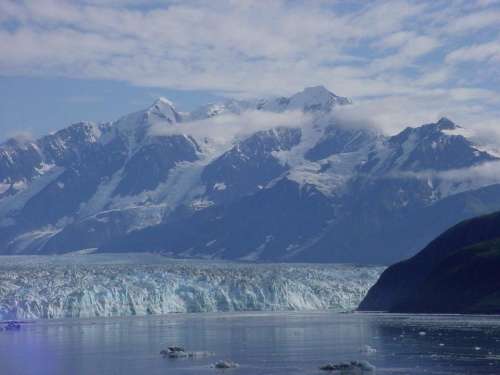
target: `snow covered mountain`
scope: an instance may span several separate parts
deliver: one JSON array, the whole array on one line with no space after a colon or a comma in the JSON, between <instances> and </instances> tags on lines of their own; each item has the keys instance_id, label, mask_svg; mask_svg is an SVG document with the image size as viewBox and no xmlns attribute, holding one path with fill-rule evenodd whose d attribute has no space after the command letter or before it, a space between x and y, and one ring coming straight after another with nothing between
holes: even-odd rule
<instances>
[{"instance_id":1,"label":"snow covered mountain","mask_svg":"<svg viewBox=\"0 0 500 375\"><path fill-rule=\"evenodd\" d=\"M12 139L0 146L0 252L5 253L60 253L85 249L101 251L155 251L179 257L217 258L269 261L316 261L389 263L411 255L444 229L466 218L500 209L500 178L476 173L481 169L498 162L498 158L461 135L461 128L448 119L405 130L395 136L386 136L371 128L345 125L336 114L337 107L351 105L351 101L319 86L308 88L290 97L245 101L233 100L204 106L190 113L179 113L170 101L160 98L149 108L103 124L79 123L37 140Z\"/></svg>"}]
</instances>

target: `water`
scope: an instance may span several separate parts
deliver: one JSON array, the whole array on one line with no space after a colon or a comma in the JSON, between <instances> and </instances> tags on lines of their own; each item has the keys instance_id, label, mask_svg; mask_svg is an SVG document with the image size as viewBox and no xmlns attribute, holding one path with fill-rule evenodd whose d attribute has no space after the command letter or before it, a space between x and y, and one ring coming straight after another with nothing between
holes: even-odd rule
<instances>
[{"instance_id":1,"label":"water","mask_svg":"<svg viewBox=\"0 0 500 375\"><path fill-rule=\"evenodd\" d=\"M377 374L500 374L500 317L426 316L371 314L343 314L328 312L260 313L178 314L159 316L118 318L47 320L25 325L19 332L0 331L0 374L12 375L105 374L141 374L145 375L166 374L184 375L221 374L210 365L220 359L230 359L241 364L238 369L224 371L225 374L250 375L321 374L317 367L328 362L356 359L365 359L377 366ZM215 357L198 359L164 359L158 353L169 345L181 345L190 350L216 352ZM373 354L360 353L365 344L378 350Z\"/></svg>"}]
</instances>

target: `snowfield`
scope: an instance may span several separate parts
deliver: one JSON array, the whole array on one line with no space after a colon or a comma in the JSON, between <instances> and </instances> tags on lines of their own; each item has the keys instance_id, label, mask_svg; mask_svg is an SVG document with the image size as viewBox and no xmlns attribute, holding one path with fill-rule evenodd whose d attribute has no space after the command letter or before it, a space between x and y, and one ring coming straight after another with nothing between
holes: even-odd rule
<instances>
[{"instance_id":1,"label":"snowfield","mask_svg":"<svg viewBox=\"0 0 500 375\"><path fill-rule=\"evenodd\" d=\"M154 254L97 254L92 255L40 256L6 256L0 258L0 319L79 318L122 316L192 312L306 310L330 309L340 311L355 309L384 268L373 266L294 264L252 264L173 260Z\"/></svg>"}]
</instances>

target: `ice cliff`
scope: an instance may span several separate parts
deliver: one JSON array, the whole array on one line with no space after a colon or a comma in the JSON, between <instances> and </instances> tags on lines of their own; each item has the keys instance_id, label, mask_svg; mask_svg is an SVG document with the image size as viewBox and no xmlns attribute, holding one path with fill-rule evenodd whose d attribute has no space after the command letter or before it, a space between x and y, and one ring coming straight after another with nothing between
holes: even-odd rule
<instances>
[{"instance_id":1,"label":"ice cliff","mask_svg":"<svg viewBox=\"0 0 500 375\"><path fill-rule=\"evenodd\" d=\"M186 312L301 310L331 309L340 311L356 308L384 268L349 265L313 265L269 264L265 265L192 261L157 260L139 263L133 261L117 262L101 257L97 261L93 257L90 261L62 261L54 257L30 257L31 261L16 261L16 257L5 257L15 261L3 261L0 267L0 319L22 318L26 319L71 317L80 318L159 314Z\"/></svg>"}]
</instances>

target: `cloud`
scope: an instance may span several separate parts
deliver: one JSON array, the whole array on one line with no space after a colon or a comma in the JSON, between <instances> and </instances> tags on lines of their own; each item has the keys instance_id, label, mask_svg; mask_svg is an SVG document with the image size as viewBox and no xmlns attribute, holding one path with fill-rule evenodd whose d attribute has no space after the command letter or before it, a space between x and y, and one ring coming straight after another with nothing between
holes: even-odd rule
<instances>
[{"instance_id":1,"label":"cloud","mask_svg":"<svg viewBox=\"0 0 500 375\"><path fill-rule=\"evenodd\" d=\"M411 26L415 18L427 11L427 6L403 0L393 0L353 5L353 11L347 12L338 9L333 2L291 2L283 0L268 2L263 6L261 2L221 0L217 1L151 2L143 8L120 6L115 2L78 2L58 0L20 1L6 1L0 3L0 14L18 25L14 30L5 29L0 32L0 43L9 53L0 55L0 67L5 74L60 75L72 77L125 80L137 85L187 89L198 89L256 95L281 93L288 94L309 85L321 83L339 85L335 88L338 92L350 86L351 82L362 78L368 91L386 92L386 88L374 82L377 77L372 72L369 78L360 63L376 59L384 68L396 70L412 63L414 59L431 51L440 43L431 36L403 29ZM392 57L380 56L378 48L368 48L379 39L389 44L399 38L399 52ZM361 52L352 52L352 46L366 46L372 57ZM341 77L335 75L342 69L351 70L351 74Z\"/></svg>"},{"instance_id":2,"label":"cloud","mask_svg":"<svg viewBox=\"0 0 500 375\"><path fill-rule=\"evenodd\" d=\"M386 49L394 48L398 48L408 43L411 39L415 37L415 33L408 31L399 31L390 34L374 42L374 46Z\"/></svg>"},{"instance_id":3,"label":"cloud","mask_svg":"<svg viewBox=\"0 0 500 375\"><path fill-rule=\"evenodd\" d=\"M383 58L374 60L371 65L371 69L375 71L387 70L391 70L411 65L414 61L436 49L440 45L439 41L432 37L410 35L399 36L395 39L401 38L404 39L404 43L401 39L401 44L398 50L393 54ZM396 45L395 40L382 42L386 45Z\"/></svg>"},{"instance_id":4,"label":"cloud","mask_svg":"<svg viewBox=\"0 0 500 375\"><path fill-rule=\"evenodd\" d=\"M208 138L217 144L224 145L230 144L236 139L242 139L256 132L261 131L268 130L279 127L302 128L311 122L311 117L301 111L290 111L278 113L254 110L248 110L238 114L224 114L201 120L182 123L176 126L169 124L162 123L154 124L150 129L150 135L155 136L178 134L186 134L192 136L196 139L201 140Z\"/></svg>"},{"instance_id":5,"label":"cloud","mask_svg":"<svg viewBox=\"0 0 500 375\"><path fill-rule=\"evenodd\" d=\"M496 103L500 102L500 94L494 91L485 89L475 88L460 87L454 88L449 90L450 96L454 99L458 101L462 101L481 100L488 102Z\"/></svg>"},{"instance_id":6,"label":"cloud","mask_svg":"<svg viewBox=\"0 0 500 375\"><path fill-rule=\"evenodd\" d=\"M450 24L447 30L450 33L463 33L470 32L486 28L492 26L498 26L500 18L500 11L495 11L487 10L473 13L456 19L450 22Z\"/></svg>"},{"instance_id":7,"label":"cloud","mask_svg":"<svg viewBox=\"0 0 500 375\"><path fill-rule=\"evenodd\" d=\"M202 90L228 97L248 97L291 94L307 86L323 84L338 94L351 97L364 108L359 110L386 131L393 131L405 124L416 124L435 120L437 116L445 115L463 122L489 123L498 116L498 85L493 85L500 61L498 24L499 4L489 0L448 2L391 0L367 2L312 1L193 0L149 1L127 0L86 1L54 0L21 1L0 0L0 45L5 52L0 55L0 70L3 75L65 77L124 81L139 86L185 90Z\"/></svg>"},{"instance_id":8,"label":"cloud","mask_svg":"<svg viewBox=\"0 0 500 375\"><path fill-rule=\"evenodd\" d=\"M472 104L464 105L463 102L476 100L480 103L487 97L486 103L491 101L493 107L498 100L497 93L486 90L480 90L464 88L453 90L434 89L421 93L417 92L413 94L376 97L361 99L349 106L337 107L332 115L338 123L348 127L367 127L376 129L385 135L393 135L408 127L415 127L425 124L438 121L441 117L448 117L453 121L468 130L467 136L481 144L493 147L500 144L500 123L498 110L489 111L482 104Z\"/></svg>"},{"instance_id":9,"label":"cloud","mask_svg":"<svg viewBox=\"0 0 500 375\"><path fill-rule=\"evenodd\" d=\"M412 178L422 179L429 181L433 181L433 184L438 184L439 191L445 196L481 188L487 186L500 183L500 161L492 161L469 167L445 171L426 171L415 173L401 173L400 175Z\"/></svg>"},{"instance_id":10,"label":"cloud","mask_svg":"<svg viewBox=\"0 0 500 375\"><path fill-rule=\"evenodd\" d=\"M384 133L388 131L379 123L373 113L367 105L360 105L355 103L355 104L347 106L337 107L332 111L331 116L333 122L339 126L349 129L361 129L365 128L372 129L377 129Z\"/></svg>"},{"instance_id":11,"label":"cloud","mask_svg":"<svg viewBox=\"0 0 500 375\"><path fill-rule=\"evenodd\" d=\"M14 131L11 131L7 133L7 138L16 141L16 142L21 144L25 143L32 142L35 138L32 132L28 130L18 130Z\"/></svg>"},{"instance_id":12,"label":"cloud","mask_svg":"<svg viewBox=\"0 0 500 375\"><path fill-rule=\"evenodd\" d=\"M482 181L482 184L487 185L500 182L500 161L491 161L493 162L488 162L475 166L467 168L458 169L447 171L441 172L438 176L442 179L451 182L455 182L467 180L475 181L480 180Z\"/></svg>"},{"instance_id":13,"label":"cloud","mask_svg":"<svg viewBox=\"0 0 500 375\"><path fill-rule=\"evenodd\" d=\"M446 55L445 61L449 63L463 63L472 61L481 62L485 62L500 63L500 41L495 41L487 43L479 44L458 48Z\"/></svg>"}]
</instances>

